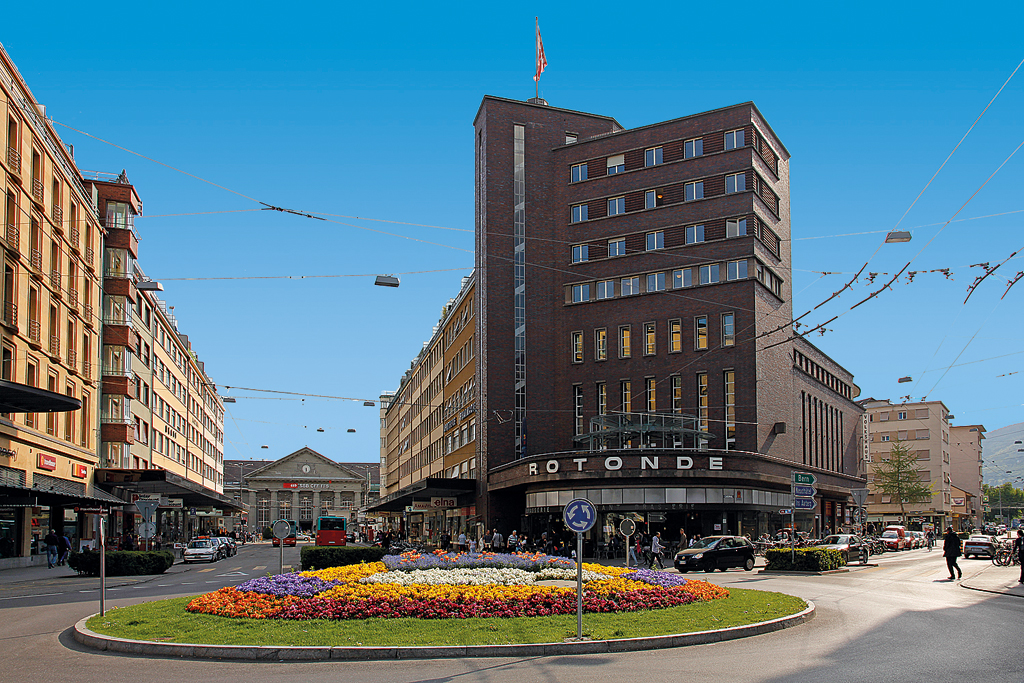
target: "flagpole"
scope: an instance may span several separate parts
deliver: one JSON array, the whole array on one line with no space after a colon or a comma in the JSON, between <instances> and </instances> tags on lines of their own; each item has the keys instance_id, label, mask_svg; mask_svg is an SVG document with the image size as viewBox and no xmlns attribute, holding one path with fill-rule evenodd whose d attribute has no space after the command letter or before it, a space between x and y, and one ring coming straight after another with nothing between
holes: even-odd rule
<instances>
[{"instance_id":1,"label":"flagpole","mask_svg":"<svg viewBox=\"0 0 1024 683\"><path fill-rule=\"evenodd\" d=\"M535 78L535 99L539 99L539 73ZM535 16L535 24L537 33L539 36L539 16Z\"/></svg>"}]
</instances>

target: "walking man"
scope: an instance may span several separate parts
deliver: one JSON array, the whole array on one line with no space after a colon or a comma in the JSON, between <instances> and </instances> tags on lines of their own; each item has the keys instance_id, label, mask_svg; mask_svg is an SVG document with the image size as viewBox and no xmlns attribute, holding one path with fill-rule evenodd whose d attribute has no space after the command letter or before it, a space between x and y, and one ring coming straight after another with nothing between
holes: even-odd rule
<instances>
[{"instance_id":1,"label":"walking man","mask_svg":"<svg viewBox=\"0 0 1024 683\"><path fill-rule=\"evenodd\" d=\"M954 531L952 526L948 526L944 537L943 552L950 575L950 581L962 577L962 572L957 563L957 559L962 553L961 543L959 538ZM956 573L954 577L954 569Z\"/></svg>"},{"instance_id":2,"label":"walking man","mask_svg":"<svg viewBox=\"0 0 1024 683\"><path fill-rule=\"evenodd\" d=\"M51 529L44 539L47 551L47 558L48 568L52 569L57 563L59 558L58 553L60 542L59 538L53 529Z\"/></svg>"},{"instance_id":3,"label":"walking man","mask_svg":"<svg viewBox=\"0 0 1024 683\"><path fill-rule=\"evenodd\" d=\"M504 547L504 539L502 535L499 531L495 529L492 536L492 549L496 552L501 552Z\"/></svg>"},{"instance_id":4,"label":"walking man","mask_svg":"<svg viewBox=\"0 0 1024 683\"><path fill-rule=\"evenodd\" d=\"M1013 551L1021 567L1021 572L1019 580L1019 583L1024 584L1024 530L1018 529L1017 533L1017 537L1013 542Z\"/></svg>"},{"instance_id":5,"label":"walking man","mask_svg":"<svg viewBox=\"0 0 1024 683\"><path fill-rule=\"evenodd\" d=\"M661 544L661 532L657 532L652 536L651 547L651 554L650 569L654 569L655 561L663 571L665 567L662 558L663 547Z\"/></svg>"}]
</instances>

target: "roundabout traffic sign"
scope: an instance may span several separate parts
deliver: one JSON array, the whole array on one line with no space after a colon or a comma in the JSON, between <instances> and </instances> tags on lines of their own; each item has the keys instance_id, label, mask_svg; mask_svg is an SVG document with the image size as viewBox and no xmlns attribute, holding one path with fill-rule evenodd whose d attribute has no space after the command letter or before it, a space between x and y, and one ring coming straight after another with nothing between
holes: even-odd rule
<instances>
[{"instance_id":1,"label":"roundabout traffic sign","mask_svg":"<svg viewBox=\"0 0 1024 683\"><path fill-rule=\"evenodd\" d=\"M584 498L579 498L571 501L567 504L563 510L563 519L567 527L574 532L579 533L584 533L589 530L595 525L597 518L596 506L588 500Z\"/></svg>"}]
</instances>

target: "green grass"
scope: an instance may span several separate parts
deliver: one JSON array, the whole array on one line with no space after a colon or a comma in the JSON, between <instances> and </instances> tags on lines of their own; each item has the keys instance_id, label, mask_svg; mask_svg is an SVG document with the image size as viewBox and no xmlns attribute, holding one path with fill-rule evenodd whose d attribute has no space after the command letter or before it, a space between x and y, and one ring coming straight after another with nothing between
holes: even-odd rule
<instances>
[{"instance_id":1,"label":"green grass","mask_svg":"<svg viewBox=\"0 0 1024 683\"><path fill-rule=\"evenodd\" d=\"M86 623L94 632L121 638L177 643L244 645L349 646L483 645L521 643L560 642L576 633L576 615L535 618L483 618L438 620L398 619L372 619L356 621L311 620L307 621L239 619L188 613L184 609L191 598L177 598L110 610L103 617L95 616ZM731 588L729 598L646 612L584 615L584 633L595 640L686 633L749 624L794 614L807 606L802 599L780 593Z\"/></svg>"}]
</instances>

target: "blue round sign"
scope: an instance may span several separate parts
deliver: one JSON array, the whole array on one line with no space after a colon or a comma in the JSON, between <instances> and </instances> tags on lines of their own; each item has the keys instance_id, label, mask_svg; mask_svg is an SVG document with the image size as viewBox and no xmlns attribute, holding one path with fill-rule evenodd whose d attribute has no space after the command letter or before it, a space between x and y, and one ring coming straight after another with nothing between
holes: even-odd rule
<instances>
[{"instance_id":1,"label":"blue round sign","mask_svg":"<svg viewBox=\"0 0 1024 683\"><path fill-rule=\"evenodd\" d=\"M583 497L570 501L563 510L563 519L568 528L577 533L584 533L592 528L595 524L597 520L597 510L593 503Z\"/></svg>"}]
</instances>

